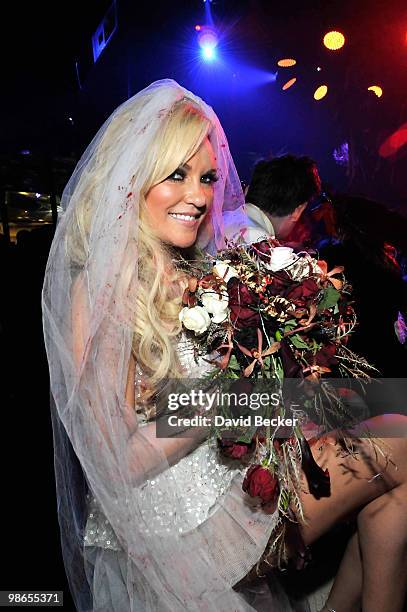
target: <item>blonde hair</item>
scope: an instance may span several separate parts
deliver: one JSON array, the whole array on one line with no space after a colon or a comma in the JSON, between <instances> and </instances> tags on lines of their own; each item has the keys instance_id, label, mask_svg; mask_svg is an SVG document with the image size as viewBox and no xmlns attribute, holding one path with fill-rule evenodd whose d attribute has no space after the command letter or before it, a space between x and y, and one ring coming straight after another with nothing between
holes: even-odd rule
<instances>
[{"instance_id":1,"label":"blonde hair","mask_svg":"<svg viewBox=\"0 0 407 612\"><path fill-rule=\"evenodd\" d=\"M145 391L145 399L152 395L159 384L166 379L181 377L182 371L178 358L174 338L180 333L181 327L178 316L182 305L182 292L185 285L185 277L173 267L174 251L158 238L149 223L146 211L146 196L151 188L164 180L195 154L211 130L210 121L192 101L184 98L175 104L163 120L152 144L146 152L142 169L145 179L139 194L139 219L130 230L126 248L125 261L121 274L127 287L132 287L134 279L134 265L131 253L137 243L138 275L135 283L136 291L128 291L127 295L133 300L131 322L134 330L132 350L136 361L148 377L150 388ZM67 249L72 263L82 268L89 256L89 238L97 195L109 173L109 163L101 163L101 159L109 159L108 141L112 138L120 138L120 129L128 120L128 113L123 113L123 121L118 117L109 127L100 145L96 162L98 171L87 173L87 177L82 177L76 189L77 204L67 232ZM137 168L133 181L137 176Z\"/></svg>"}]
</instances>

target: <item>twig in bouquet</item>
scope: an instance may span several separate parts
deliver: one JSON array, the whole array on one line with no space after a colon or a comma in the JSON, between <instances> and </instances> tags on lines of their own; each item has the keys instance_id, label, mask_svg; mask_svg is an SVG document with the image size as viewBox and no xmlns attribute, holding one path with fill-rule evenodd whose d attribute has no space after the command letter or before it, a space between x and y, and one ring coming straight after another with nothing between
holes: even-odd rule
<instances>
[{"instance_id":1,"label":"twig in bouquet","mask_svg":"<svg viewBox=\"0 0 407 612\"><path fill-rule=\"evenodd\" d=\"M375 452L376 463L378 460L378 454L383 458L384 458L386 462L383 471L386 471L389 463L398 471L398 466L391 458L391 447L381 438L376 438L370 434L367 438L367 442ZM387 451L385 450L387 447Z\"/></svg>"},{"instance_id":2,"label":"twig in bouquet","mask_svg":"<svg viewBox=\"0 0 407 612\"><path fill-rule=\"evenodd\" d=\"M280 493L278 498L277 507L281 515L287 517L288 519L288 510L290 502L290 493L288 489L284 486L282 486L280 490Z\"/></svg>"},{"instance_id":3,"label":"twig in bouquet","mask_svg":"<svg viewBox=\"0 0 407 612\"><path fill-rule=\"evenodd\" d=\"M302 457L301 449L299 451L300 455L297 454L290 441L288 440L282 444L283 460L283 464L285 467L285 471L284 478L286 481L287 488L290 492L290 498L295 510L297 518L298 518L306 525L306 521L303 509L303 505L299 496L299 493L302 489L302 481L300 467L301 469Z\"/></svg>"},{"instance_id":4,"label":"twig in bouquet","mask_svg":"<svg viewBox=\"0 0 407 612\"><path fill-rule=\"evenodd\" d=\"M342 344L337 348L336 357L340 362L340 367L348 374L355 378L360 378L369 381L371 376L366 372L369 371L380 372L377 368L369 363L365 358L358 355Z\"/></svg>"},{"instance_id":5,"label":"twig in bouquet","mask_svg":"<svg viewBox=\"0 0 407 612\"><path fill-rule=\"evenodd\" d=\"M265 327L263 317L260 310L259 309L260 319L260 320L263 332L266 338L269 347L271 344L270 338Z\"/></svg>"},{"instance_id":6,"label":"twig in bouquet","mask_svg":"<svg viewBox=\"0 0 407 612\"><path fill-rule=\"evenodd\" d=\"M347 336L352 333L357 324L357 319L355 311L352 309L352 320L346 323L340 323L337 328L336 336L336 340L340 342L341 340Z\"/></svg>"},{"instance_id":7,"label":"twig in bouquet","mask_svg":"<svg viewBox=\"0 0 407 612\"><path fill-rule=\"evenodd\" d=\"M210 259L207 261L200 259L194 259L188 260L183 257L181 253L178 257L173 259L172 262L175 268L187 272L190 276L194 276L200 279L204 273L208 272L213 265L213 260ZM203 263L207 269L203 271Z\"/></svg>"},{"instance_id":8,"label":"twig in bouquet","mask_svg":"<svg viewBox=\"0 0 407 612\"><path fill-rule=\"evenodd\" d=\"M303 331L308 331L312 328L319 324L315 322L311 322L309 323L291 330L289 330L284 333L284 337L288 337L296 334Z\"/></svg>"},{"instance_id":9,"label":"twig in bouquet","mask_svg":"<svg viewBox=\"0 0 407 612\"><path fill-rule=\"evenodd\" d=\"M346 405L338 394L335 388L330 385L329 380L320 380L317 388L312 399L313 409L317 417L317 424L321 433L336 430L338 430L338 419L340 418L344 420L348 419L352 420L352 415L347 409ZM330 417L334 418L333 422Z\"/></svg>"}]
</instances>

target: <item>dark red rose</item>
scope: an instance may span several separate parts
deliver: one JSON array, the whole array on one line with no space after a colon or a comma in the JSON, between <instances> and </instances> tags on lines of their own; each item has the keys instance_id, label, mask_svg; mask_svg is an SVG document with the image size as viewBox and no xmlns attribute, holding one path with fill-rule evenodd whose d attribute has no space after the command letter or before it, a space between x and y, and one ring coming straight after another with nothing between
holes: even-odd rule
<instances>
[{"instance_id":1,"label":"dark red rose","mask_svg":"<svg viewBox=\"0 0 407 612\"><path fill-rule=\"evenodd\" d=\"M252 465L248 470L244 479L242 487L244 492L248 493L252 497L260 497L263 503L264 504L268 504L276 499L279 489L278 481L274 474L268 469L260 465Z\"/></svg>"},{"instance_id":2,"label":"dark red rose","mask_svg":"<svg viewBox=\"0 0 407 612\"><path fill-rule=\"evenodd\" d=\"M304 307L308 305L317 295L320 290L318 285L315 280L310 278L307 278L299 284L288 291L285 297L296 305L300 307Z\"/></svg>"},{"instance_id":3,"label":"dark red rose","mask_svg":"<svg viewBox=\"0 0 407 612\"><path fill-rule=\"evenodd\" d=\"M271 282L267 287L267 294L273 296L278 296L285 297L289 290L290 285L292 285L292 281L287 272L283 270L276 273L270 274Z\"/></svg>"},{"instance_id":4,"label":"dark red rose","mask_svg":"<svg viewBox=\"0 0 407 612\"><path fill-rule=\"evenodd\" d=\"M224 455L234 459L239 459L253 452L255 446L253 442L248 444L241 442L237 442L232 440L224 439L219 439L218 443L222 453Z\"/></svg>"},{"instance_id":5,"label":"dark red rose","mask_svg":"<svg viewBox=\"0 0 407 612\"><path fill-rule=\"evenodd\" d=\"M328 367L334 365L338 365L338 360L335 355L336 353L336 345L331 343L323 347L317 351L316 356L316 361L317 365Z\"/></svg>"},{"instance_id":6,"label":"dark red rose","mask_svg":"<svg viewBox=\"0 0 407 612\"><path fill-rule=\"evenodd\" d=\"M309 354L305 355L308 362L318 366L325 367L330 367L338 364L338 360L335 355L336 351L336 345L332 343L329 343L318 350L315 355Z\"/></svg>"},{"instance_id":7,"label":"dark red rose","mask_svg":"<svg viewBox=\"0 0 407 612\"><path fill-rule=\"evenodd\" d=\"M231 313L231 320L235 325L237 329L242 329L246 327L257 327L260 323L260 316L257 311L258 301L257 295L251 291L248 287L237 278L233 277L228 281L227 288L229 299L229 306Z\"/></svg>"}]
</instances>

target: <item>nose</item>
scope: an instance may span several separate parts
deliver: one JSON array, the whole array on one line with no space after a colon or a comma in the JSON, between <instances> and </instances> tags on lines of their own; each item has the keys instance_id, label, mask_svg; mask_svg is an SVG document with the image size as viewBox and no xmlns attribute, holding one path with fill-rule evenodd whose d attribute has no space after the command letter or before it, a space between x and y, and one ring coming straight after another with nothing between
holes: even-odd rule
<instances>
[{"instance_id":1,"label":"nose","mask_svg":"<svg viewBox=\"0 0 407 612\"><path fill-rule=\"evenodd\" d=\"M205 186L199 181L193 181L190 185L185 195L185 199L186 203L194 205L195 207L199 209L207 206L207 195L205 190Z\"/></svg>"}]
</instances>

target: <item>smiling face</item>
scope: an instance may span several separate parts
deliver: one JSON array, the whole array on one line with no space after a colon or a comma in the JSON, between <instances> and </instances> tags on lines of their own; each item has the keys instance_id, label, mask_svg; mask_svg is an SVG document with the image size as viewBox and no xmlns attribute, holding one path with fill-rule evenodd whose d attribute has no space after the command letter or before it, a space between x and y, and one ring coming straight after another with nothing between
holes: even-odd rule
<instances>
[{"instance_id":1,"label":"smiling face","mask_svg":"<svg viewBox=\"0 0 407 612\"><path fill-rule=\"evenodd\" d=\"M209 139L205 138L202 144L194 155L163 181L151 188L145 197L148 222L163 243L180 248L186 248L191 246L195 243L199 228L210 211L213 202L214 190L214 183L217 179L215 155Z\"/></svg>"}]
</instances>

